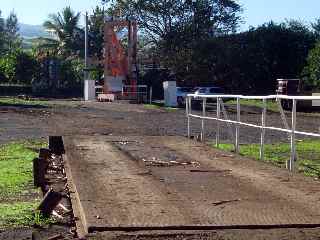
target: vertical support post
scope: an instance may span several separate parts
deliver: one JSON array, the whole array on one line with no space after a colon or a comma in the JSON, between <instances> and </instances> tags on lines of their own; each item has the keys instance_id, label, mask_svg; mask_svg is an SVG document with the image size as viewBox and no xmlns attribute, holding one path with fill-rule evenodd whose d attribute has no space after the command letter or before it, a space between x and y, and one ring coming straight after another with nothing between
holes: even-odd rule
<instances>
[{"instance_id":1,"label":"vertical support post","mask_svg":"<svg viewBox=\"0 0 320 240\"><path fill-rule=\"evenodd\" d=\"M149 103L152 104L152 100L153 90L152 86L150 86L149 95Z\"/></svg>"},{"instance_id":2,"label":"vertical support post","mask_svg":"<svg viewBox=\"0 0 320 240\"><path fill-rule=\"evenodd\" d=\"M190 121L191 105L191 97L187 96L186 105L187 121L187 130L188 138L192 137L190 135Z\"/></svg>"},{"instance_id":3,"label":"vertical support post","mask_svg":"<svg viewBox=\"0 0 320 240\"><path fill-rule=\"evenodd\" d=\"M266 120L267 104L266 99L263 99L263 103L262 118L261 132L260 147L260 159L263 160L264 160L264 151L265 135Z\"/></svg>"},{"instance_id":4,"label":"vertical support post","mask_svg":"<svg viewBox=\"0 0 320 240\"><path fill-rule=\"evenodd\" d=\"M295 99L293 99L292 110L292 118L291 135L291 154L289 164L289 170L292 171L294 170L294 164L296 153L295 139L296 121L296 110L297 100Z\"/></svg>"},{"instance_id":5,"label":"vertical support post","mask_svg":"<svg viewBox=\"0 0 320 240\"><path fill-rule=\"evenodd\" d=\"M220 99L221 98L217 97L217 105L216 116L218 120L217 121L216 137L216 147L219 148L220 142L220 120L219 122L221 113Z\"/></svg>"},{"instance_id":6,"label":"vertical support post","mask_svg":"<svg viewBox=\"0 0 320 240\"><path fill-rule=\"evenodd\" d=\"M201 141L204 142L205 140L205 119L202 118L201 125ZM202 108L202 114L204 118L206 115L206 104L207 100L204 96L203 100L202 105L203 110Z\"/></svg>"},{"instance_id":7,"label":"vertical support post","mask_svg":"<svg viewBox=\"0 0 320 240\"><path fill-rule=\"evenodd\" d=\"M239 143L240 142L239 137L240 139L239 132L240 124L238 123L236 125L236 133L235 148L235 152L238 153L240 152ZM240 99L238 96L237 101L237 122L241 122L239 121L241 120L240 118L241 114L239 113L241 113L240 104Z\"/></svg>"},{"instance_id":8,"label":"vertical support post","mask_svg":"<svg viewBox=\"0 0 320 240\"><path fill-rule=\"evenodd\" d=\"M106 22L104 28L104 82L103 93L108 93L109 89L108 88L108 77L110 74L110 67L109 63L110 59L110 54L112 35L112 30L114 27L111 22Z\"/></svg>"},{"instance_id":9,"label":"vertical support post","mask_svg":"<svg viewBox=\"0 0 320 240\"><path fill-rule=\"evenodd\" d=\"M85 18L85 67L84 76L85 80L88 80L88 70L87 72L88 64L88 14L86 11Z\"/></svg>"},{"instance_id":10,"label":"vertical support post","mask_svg":"<svg viewBox=\"0 0 320 240\"><path fill-rule=\"evenodd\" d=\"M132 79L130 84L132 85L132 91L135 92L140 92L138 91L137 90L138 79L137 68L137 32L137 23L134 19L132 22L131 20L131 69L130 69L132 76L131 74ZM138 93L137 95L139 95Z\"/></svg>"}]
</instances>

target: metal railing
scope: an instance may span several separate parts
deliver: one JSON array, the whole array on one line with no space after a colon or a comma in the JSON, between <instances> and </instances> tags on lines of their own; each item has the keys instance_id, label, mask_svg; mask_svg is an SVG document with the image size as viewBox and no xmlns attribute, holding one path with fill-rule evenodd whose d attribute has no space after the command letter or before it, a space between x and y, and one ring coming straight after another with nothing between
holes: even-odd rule
<instances>
[{"instance_id":1,"label":"metal railing","mask_svg":"<svg viewBox=\"0 0 320 240\"><path fill-rule=\"evenodd\" d=\"M122 88L121 96L130 99L137 99L135 100L146 102L148 97L148 86L146 85L124 85Z\"/></svg>"},{"instance_id":2,"label":"metal railing","mask_svg":"<svg viewBox=\"0 0 320 240\"><path fill-rule=\"evenodd\" d=\"M186 104L187 125L188 137L191 138L191 118L201 119L201 140L205 142L205 120L214 120L217 122L216 129L216 147L219 147L220 139L221 123L231 124L235 126L235 134L231 134L235 137L234 145L236 154L240 152L240 143L239 139L240 135L240 126L252 127L253 128L260 129L260 159L264 160L265 135L267 130L272 130L287 133L290 139L290 158L287 162L286 166L290 171L294 171L294 163L296 156L296 135L302 135L312 137L320 137L320 133L306 132L296 130L297 116L297 101L305 101L320 100L320 96L294 96L280 95L258 96L228 95L204 95L188 94ZM253 100L262 100L261 125L241 121L241 106L240 99ZM266 125L267 105L267 100L276 100L285 128L275 127ZM223 99L236 99L236 120L232 120L221 117L226 115L226 111L224 105ZM281 100L289 101L292 103L291 108L291 128L286 120L285 113L281 105ZM210 117L206 115L207 101L208 99L216 101L216 117ZM192 100L194 99L202 103L202 115L193 114L192 105Z\"/></svg>"}]
</instances>

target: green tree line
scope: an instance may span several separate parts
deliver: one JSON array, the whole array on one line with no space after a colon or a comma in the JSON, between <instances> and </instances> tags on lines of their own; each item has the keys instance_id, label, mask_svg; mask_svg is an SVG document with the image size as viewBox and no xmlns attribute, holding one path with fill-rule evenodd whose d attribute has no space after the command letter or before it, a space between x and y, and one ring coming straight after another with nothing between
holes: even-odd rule
<instances>
[{"instance_id":1,"label":"green tree line","mask_svg":"<svg viewBox=\"0 0 320 240\"><path fill-rule=\"evenodd\" d=\"M139 56L143 58L151 58L160 64L162 70L154 70L140 74L140 79L148 83L158 83L169 78L168 73L177 80L180 85L198 86L203 85L217 85L224 88L229 92L247 94L267 94L275 92L277 78L303 78L305 87L309 89L320 89L320 18L309 26L298 21L292 20L281 23L270 22L239 33L239 27L242 23L243 7L235 0L175 0L171 1L161 0L157 1L145 0L116 0L112 1L102 0L104 7L96 7L89 15L89 50L90 56L101 60L103 56L104 17L135 19L139 25ZM34 47L31 52L27 52L22 49L20 37L18 33L18 20L16 15L13 11L7 19L0 18L0 82L19 83L30 84L34 82L44 82L53 89L52 82L57 82L59 86L64 88L81 86L83 77L84 47L84 28L79 25L80 13L74 12L70 7L66 7L60 12L51 14L43 24L46 29L53 33L54 38L40 38L34 41ZM97 80L102 77L102 65L90 75Z\"/></svg>"}]
</instances>

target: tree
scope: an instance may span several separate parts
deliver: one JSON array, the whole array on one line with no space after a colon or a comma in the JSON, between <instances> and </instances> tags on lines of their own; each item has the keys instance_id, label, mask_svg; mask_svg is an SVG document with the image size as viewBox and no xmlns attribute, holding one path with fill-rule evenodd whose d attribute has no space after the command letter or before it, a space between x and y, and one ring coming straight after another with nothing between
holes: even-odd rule
<instances>
[{"instance_id":1,"label":"tree","mask_svg":"<svg viewBox=\"0 0 320 240\"><path fill-rule=\"evenodd\" d=\"M1 16L1 9L0 12L0 53L1 55L4 51L5 35L5 22L3 18Z\"/></svg>"},{"instance_id":2,"label":"tree","mask_svg":"<svg viewBox=\"0 0 320 240\"><path fill-rule=\"evenodd\" d=\"M193 23L199 27L197 28L207 28L208 31L215 34L232 32L236 30L240 19L239 13L241 12L241 7L233 0L199 0L195 1L189 0L174 0L170 1L164 0L155 1L151 0L118 0L111 3L107 13L112 16L121 16L129 18L134 18L139 22L139 27L149 38L154 43L156 43L172 32L173 28L190 25ZM103 0L103 2L110 2L107 0Z\"/></svg>"},{"instance_id":3,"label":"tree","mask_svg":"<svg viewBox=\"0 0 320 240\"><path fill-rule=\"evenodd\" d=\"M88 28L89 36L89 54L93 57L95 57L101 60L103 54L104 40L104 10L101 8L97 6L93 11L92 15L90 15L88 23L89 30Z\"/></svg>"},{"instance_id":4,"label":"tree","mask_svg":"<svg viewBox=\"0 0 320 240\"><path fill-rule=\"evenodd\" d=\"M304 69L303 74L306 76L304 84L307 88L320 90L320 43L319 40L315 47L311 50L308 56L307 61L306 67Z\"/></svg>"},{"instance_id":5,"label":"tree","mask_svg":"<svg viewBox=\"0 0 320 240\"><path fill-rule=\"evenodd\" d=\"M46 29L53 32L57 38L57 40L51 39L43 39L44 43L38 47L42 47L46 49L56 49L57 54L67 57L68 56L79 56L83 51L82 42L83 44L83 30L79 28L80 13L76 13L69 7L67 7L62 10L62 13L52 14L49 15L49 20L45 21L43 25Z\"/></svg>"},{"instance_id":6,"label":"tree","mask_svg":"<svg viewBox=\"0 0 320 240\"><path fill-rule=\"evenodd\" d=\"M14 50L16 51L10 51L0 58L0 71L5 77L6 82L14 84L30 84L37 76L39 72L39 65L35 58L29 54L26 53L19 49Z\"/></svg>"},{"instance_id":7,"label":"tree","mask_svg":"<svg viewBox=\"0 0 320 240\"><path fill-rule=\"evenodd\" d=\"M318 19L313 23L311 23L312 28L315 35L317 39L320 39L320 18Z\"/></svg>"},{"instance_id":8,"label":"tree","mask_svg":"<svg viewBox=\"0 0 320 240\"><path fill-rule=\"evenodd\" d=\"M222 86L227 90L234 93L249 94L274 94L276 87L276 78L299 78L301 72L305 65L309 50L313 48L315 43L315 37L309 29L296 24L288 24L288 22L280 24L271 22L255 28L251 28L249 31L231 35L214 38L208 41L204 41L198 45L196 55L192 56L197 67L194 72L198 79L204 83L209 82Z\"/></svg>"},{"instance_id":9,"label":"tree","mask_svg":"<svg viewBox=\"0 0 320 240\"><path fill-rule=\"evenodd\" d=\"M12 11L6 20L5 24L5 28L6 42L8 50L11 51L15 50L17 48L21 47L21 40L19 36L19 32L18 19L16 14Z\"/></svg>"},{"instance_id":10,"label":"tree","mask_svg":"<svg viewBox=\"0 0 320 240\"><path fill-rule=\"evenodd\" d=\"M212 38L227 35L236 31L241 20L240 14L242 10L240 5L233 0L174 0L170 1L164 0L155 1L149 0L118 0L111 3L107 13L111 16L118 17L134 18L138 21L140 33L148 42L153 47L149 48L155 50L153 55L157 55L161 61L161 65L171 70L177 77L177 81L186 80L195 84L193 80L197 78L196 73L199 66L195 64L196 62L195 56L200 56L197 54L199 44Z\"/></svg>"}]
</instances>

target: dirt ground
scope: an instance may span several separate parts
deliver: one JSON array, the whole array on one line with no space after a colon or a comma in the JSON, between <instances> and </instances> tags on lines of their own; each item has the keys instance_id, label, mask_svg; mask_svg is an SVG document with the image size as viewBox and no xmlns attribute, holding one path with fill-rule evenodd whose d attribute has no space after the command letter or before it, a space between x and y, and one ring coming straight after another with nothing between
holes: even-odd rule
<instances>
[{"instance_id":1,"label":"dirt ground","mask_svg":"<svg viewBox=\"0 0 320 240\"><path fill-rule=\"evenodd\" d=\"M0 144L16 140L38 138L47 138L48 135L60 135L67 136L80 135L133 136L186 136L187 132L186 128L187 122L184 109L173 110L159 109L149 109L142 105L138 105L125 103L102 103L92 102L86 103L79 101L54 101L47 107L32 107L0 106ZM119 236L119 239L242 239L238 237L245 231L245 235L251 239L318 239L320 229L284 229L282 230L264 230L254 231L250 230L232 231L221 231L201 234L195 233L184 235L180 233L162 237L155 235L146 234L146 236L137 237L133 234L123 235ZM298 114L298 129L301 130L319 131L320 120L318 115L302 114ZM240 133L242 143L258 143L260 139L259 131L246 128L241 128ZM288 141L286 135L273 132L267 132L266 142L283 141ZM249 110L247 114L243 114L242 119L253 123L257 123L261 121L261 115ZM268 112L267 123L274 126L281 126L280 115ZM206 126L207 131L206 135L209 140L215 138L215 131L216 123L207 121ZM198 135L200 131L200 122L196 120L192 120L192 135ZM222 140L230 142L231 137L226 125L222 132ZM0 233L0 239L24 239L22 238L11 238L5 237L7 233ZM235 114L229 111L229 118L235 119ZM100 238L96 236L94 238L101 239L107 239L103 236ZM215 114L213 110L208 114ZM20 232L15 230L15 233Z\"/></svg>"},{"instance_id":2,"label":"dirt ground","mask_svg":"<svg viewBox=\"0 0 320 240\"><path fill-rule=\"evenodd\" d=\"M187 121L184 109L171 110L167 110L163 108L157 109L150 109L142 105L123 103L108 103L90 102L86 103L79 101L51 101L52 107L36 108L32 108L0 106L0 143L27 138L37 138L46 137L49 135L61 135L65 136L77 134L82 135L86 134L125 135L168 136L187 136ZM320 132L320 114L298 114L297 121L297 130L307 131ZM259 130L245 127L240 127L240 143L260 143L260 134ZM244 114L241 115L242 120L251 123L261 123L261 114L256 109L254 111L243 109ZM288 142L288 135L268 130L266 133L266 143L272 143L281 141ZM268 112L267 117L267 126L283 127L279 113ZM215 136L216 123L212 121L206 121L206 135L208 140L213 140ZM223 141L232 142L232 136L234 129L222 124L222 130L221 137ZM196 119L192 119L191 123L192 135L197 136L200 132L201 122ZM235 119L236 115L232 110L228 114L229 119ZM214 110L208 112L208 116L216 114ZM290 126L290 114L288 116L288 122Z\"/></svg>"}]
</instances>

